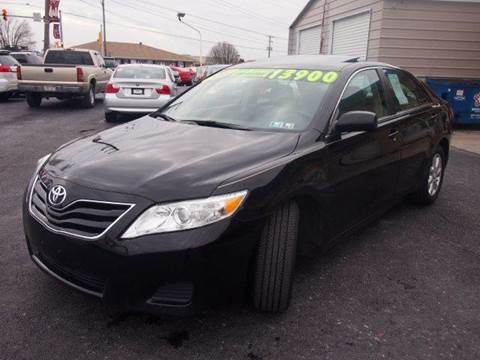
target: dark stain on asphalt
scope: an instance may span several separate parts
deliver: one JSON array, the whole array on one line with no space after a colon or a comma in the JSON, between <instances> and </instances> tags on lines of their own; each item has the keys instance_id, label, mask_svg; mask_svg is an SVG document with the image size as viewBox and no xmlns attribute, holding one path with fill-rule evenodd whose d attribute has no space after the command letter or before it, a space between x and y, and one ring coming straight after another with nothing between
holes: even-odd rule
<instances>
[{"instance_id":1,"label":"dark stain on asphalt","mask_svg":"<svg viewBox=\"0 0 480 360\"><path fill-rule=\"evenodd\" d=\"M264 359L262 357L251 352L250 351L247 355L248 359L253 360L260 360Z\"/></svg>"},{"instance_id":2,"label":"dark stain on asphalt","mask_svg":"<svg viewBox=\"0 0 480 360\"><path fill-rule=\"evenodd\" d=\"M403 286L405 290L411 290L416 288L416 286L408 282L400 280L397 280L397 284L401 285Z\"/></svg>"},{"instance_id":3,"label":"dark stain on asphalt","mask_svg":"<svg viewBox=\"0 0 480 360\"><path fill-rule=\"evenodd\" d=\"M181 331L176 331L171 333L162 339L165 339L170 345L176 349L182 347L184 343L184 342L189 340L189 334L187 331L183 330Z\"/></svg>"},{"instance_id":4,"label":"dark stain on asphalt","mask_svg":"<svg viewBox=\"0 0 480 360\"><path fill-rule=\"evenodd\" d=\"M108 328L117 326L121 324L126 321L131 314L127 312L123 312L119 313L112 315L110 321L108 321L107 326Z\"/></svg>"}]
</instances>

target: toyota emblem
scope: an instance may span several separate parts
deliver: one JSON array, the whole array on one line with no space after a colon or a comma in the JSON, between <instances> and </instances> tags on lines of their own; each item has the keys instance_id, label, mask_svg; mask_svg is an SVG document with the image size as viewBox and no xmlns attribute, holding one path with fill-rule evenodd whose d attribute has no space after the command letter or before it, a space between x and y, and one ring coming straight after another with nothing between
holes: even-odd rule
<instances>
[{"instance_id":1,"label":"toyota emblem","mask_svg":"<svg viewBox=\"0 0 480 360\"><path fill-rule=\"evenodd\" d=\"M51 188L48 194L48 200L51 205L57 206L61 204L65 201L66 197L66 190L63 186L59 185L55 185L55 186Z\"/></svg>"}]
</instances>

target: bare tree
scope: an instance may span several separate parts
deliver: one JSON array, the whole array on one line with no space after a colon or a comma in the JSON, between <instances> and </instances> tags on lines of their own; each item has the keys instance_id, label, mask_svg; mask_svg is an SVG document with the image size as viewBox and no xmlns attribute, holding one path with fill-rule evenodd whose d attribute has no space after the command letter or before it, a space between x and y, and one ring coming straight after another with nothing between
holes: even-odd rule
<instances>
[{"instance_id":1,"label":"bare tree","mask_svg":"<svg viewBox=\"0 0 480 360\"><path fill-rule=\"evenodd\" d=\"M30 25L24 19L23 21L11 20L10 19L6 21L0 20L0 48L19 49L24 48L28 49L32 47L35 43L33 39L33 34L31 30Z\"/></svg>"},{"instance_id":2,"label":"bare tree","mask_svg":"<svg viewBox=\"0 0 480 360\"><path fill-rule=\"evenodd\" d=\"M238 63L240 59L240 55L236 49L232 44L225 42L219 42L211 48L209 55L209 60L211 63L224 64L234 64Z\"/></svg>"}]
</instances>

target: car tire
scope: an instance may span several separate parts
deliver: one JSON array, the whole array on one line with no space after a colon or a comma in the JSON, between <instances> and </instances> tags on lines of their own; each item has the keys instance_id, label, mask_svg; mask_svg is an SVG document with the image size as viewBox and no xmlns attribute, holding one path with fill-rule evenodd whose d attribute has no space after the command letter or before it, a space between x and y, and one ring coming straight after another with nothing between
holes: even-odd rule
<instances>
[{"instance_id":1,"label":"car tire","mask_svg":"<svg viewBox=\"0 0 480 360\"><path fill-rule=\"evenodd\" d=\"M446 161L445 153L441 147L435 149L427 164L422 175L421 182L416 192L410 195L408 199L413 203L421 205L428 205L433 204L439 195L443 181L445 171Z\"/></svg>"},{"instance_id":2,"label":"car tire","mask_svg":"<svg viewBox=\"0 0 480 360\"><path fill-rule=\"evenodd\" d=\"M106 112L105 115L105 121L109 123L112 123L117 121L118 119L117 113L113 112Z\"/></svg>"},{"instance_id":3,"label":"car tire","mask_svg":"<svg viewBox=\"0 0 480 360\"><path fill-rule=\"evenodd\" d=\"M85 108L93 108L95 105L95 84L91 84L88 92L82 99L82 106Z\"/></svg>"},{"instance_id":4,"label":"car tire","mask_svg":"<svg viewBox=\"0 0 480 360\"><path fill-rule=\"evenodd\" d=\"M42 100L42 98L40 94L34 93L26 93L26 99L27 103L30 108L36 108L40 107Z\"/></svg>"},{"instance_id":5,"label":"car tire","mask_svg":"<svg viewBox=\"0 0 480 360\"><path fill-rule=\"evenodd\" d=\"M4 93L0 93L0 101L6 101L10 98L12 94L10 92L6 92Z\"/></svg>"},{"instance_id":6,"label":"car tire","mask_svg":"<svg viewBox=\"0 0 480 360\"><path fill-rule=\"evenodd\" d=\"M274 313L284 312L288 308L292 291L294 269L296 260L297 242L299 222L299 209L296 203L292 202L282 206L269 218L263 228L254 263L253 296L253 304L254 308L260 311Z\"/></svg>"}]
</instances>

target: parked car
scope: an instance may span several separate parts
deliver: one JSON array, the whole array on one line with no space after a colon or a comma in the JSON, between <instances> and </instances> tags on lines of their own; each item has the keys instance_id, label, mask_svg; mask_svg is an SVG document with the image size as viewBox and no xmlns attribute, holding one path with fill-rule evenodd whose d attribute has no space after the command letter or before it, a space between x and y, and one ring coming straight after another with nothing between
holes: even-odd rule
<instances>
[{"instance_id":1,"label":"parked car","mask_svg":"<svg viewBox=\"0 0 480 360\"><path fill-rule=\"evenodd\" d=\"M186 68L183 68L174 66L170 66L171 69L177 71L179 75L178 85L185 85L190 86L193 84L194 74L193 72Z\"/></svg>"},{"instance_id":2,"label":"parked car","mask_svg":"<svg viewBox=\"0 0 480 360\"><path fill-rule=\"evenodd\" d=\"M369 222L406 197L419 204L433 204L439 195L448 158L451 127L450 109L410 73L387 64L356 61L347 57L327 56L290 56L275 60L237 65L215 74L155 112L133 122L73 141L41 159L27 188L24 203L24 230L33 261L46 272L76 289L132 309L179 314L189 312L208 301L219 302L223 295L250 290L253 306L261 311L280 312L287 309L291 296L296 255L331 246L344 235Z\"/></svg>"},{"instance_id":3,"label":"parked car","mask_svg":"<svg viewBox=\"0 0 480 360\"><path fill-rule=\"evenodd\" d=\"M109 57L104 57L105 65L108 68L114 71L119 64L119 63L115 58Z\"/></svg>"},{"instance_id":4,"label":"parked car","mask_svg":"<svg viewBox=\"0 0 480 360\"><path fill-rule=\"evenodd\" d=\"M10 55L16 59L21 65L36 64L41 64L43 63L43 59L39 56L33 52L11 52Z\"/></svg>"},{"instance_id":5,"label":"parked car","mask_svg":"<svg viewBox=\"0 0 480 360\"><path fill-rule=\"evenodd\" d=\"M121 113L150 113L155 111L171 99L177 92L177 88L173 74L167 66L159 65L137 64L130 64L126 65L119 65L115 71L106 87L104 104L105 106L105 118L108 123L117 120L117 115Z\"/></svg>"},{"instance_id":6,"label":"parked car","mask_svg":"<svg viewBox=\"0 0 480 360\"><path fill-rule=\"evenodd\" d=\"M102 57L97 51L82 49L51 49L46 52L43 64L35 64L23 65L18 72L19 90L25 92L27 102L30 107L39 107L43 98L55 97L60 100L75 98L79 98L84 107L95 107L95 94L104 91L106 84L112 73L111 69L107 69Z\"/></svg>"},{"instance_id":7,"label":"parked car","mask_svg":"<svg viewBox=\"0 0 480 360\"><path fill-rule=\"evenodd\" d=\"M208 65L200 67L197 71L195 79L195 82L199 82L206 78L207 77L218 72L219 71L231 66L230 64L217 64L215 65Z\"/></svg>"},{"instance_id":8,"label":"parked car","mask_svg":"<svg viewBox=\"0 0 480 360\"><path fill-rule=\"evenodd\" d=\"M6 100L13 94L17 91L17 67L20 65L17 60L12 57L8 51L0 50L0 100Z\"/></svg>"}]
</instances>

